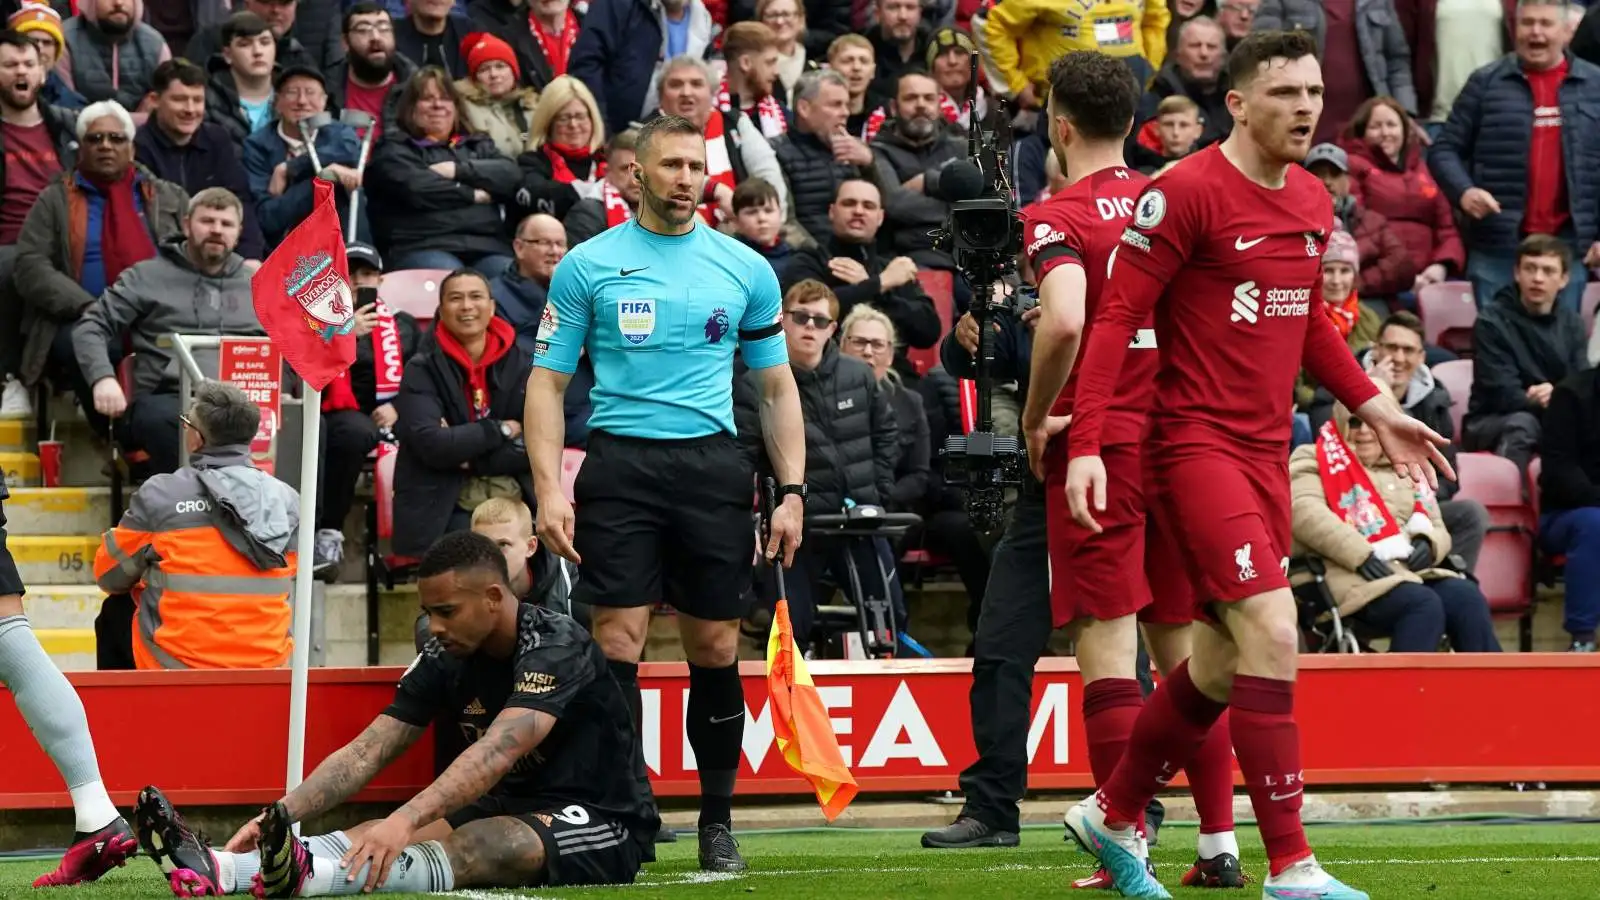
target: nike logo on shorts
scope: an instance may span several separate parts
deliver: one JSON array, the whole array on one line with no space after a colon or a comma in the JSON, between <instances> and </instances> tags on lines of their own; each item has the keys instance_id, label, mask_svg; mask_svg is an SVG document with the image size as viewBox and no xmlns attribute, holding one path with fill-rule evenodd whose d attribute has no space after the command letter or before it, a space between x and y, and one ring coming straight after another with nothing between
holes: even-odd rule
<instances>
[{"instance_id":1,"label":"nike logo on shorts","mask_svg":"<svg viewBox=\"0 0 1600 900\"><path fill-rule=\"evenodd\" d=\"M1270 801L1281 801L1286 800L1303 793L1303 788L1281 795L1275 792L1269 794Z\"/></svg>"},{"instance_id":2,"label":"nike logo on shorts","mask_svg":"<svg viewBox=\"0 0 1600 900\"><path fill-rule=\"evenodd\" d=\"M730 716L722 717L718 717L714 716L710 717L711 724L723 724L743 717L745 712L741 711L741 712Z\"/></svg>"}]
</instances>

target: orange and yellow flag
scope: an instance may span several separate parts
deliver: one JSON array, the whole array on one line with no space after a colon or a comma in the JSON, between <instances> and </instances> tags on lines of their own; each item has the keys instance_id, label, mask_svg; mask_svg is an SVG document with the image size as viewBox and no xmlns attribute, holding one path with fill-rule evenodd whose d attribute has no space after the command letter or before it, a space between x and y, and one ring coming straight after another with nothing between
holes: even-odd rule
<instances>
[{"instance_id":1,"label":"orange and yellow flag","mask_svg":"<svg viewBox=\"0 0 1600 900\"><path fill-rule=\"evenodd\" d=\"M776 744L786 763L813 785L819 804L827 820L831 823L843 812L858 792L856 781L844 762L825 707L807 670L803 656L796 648L786 600L780 599L776 607L767 652L767 678L773 709L773 721Z\"/></svg>"}]
</instances>

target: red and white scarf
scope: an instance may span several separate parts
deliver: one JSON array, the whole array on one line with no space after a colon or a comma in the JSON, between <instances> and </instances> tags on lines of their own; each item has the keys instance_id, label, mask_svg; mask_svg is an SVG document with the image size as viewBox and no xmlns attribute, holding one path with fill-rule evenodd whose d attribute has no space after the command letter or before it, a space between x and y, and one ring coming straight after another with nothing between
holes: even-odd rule
<instances>
[{"instance_id":1,"label":"red and white scarf","mask_svg":"<svg viewBox=\"0 0 1600 900\"><path fill-rule=\"evenodd\" d=\"M717 109L711 109L704 131L704 138L706 143L707 177L705 196L708 200L700 206L701 215L710 225L716 225L723 221L723 214L719 206L713 199L715 187L720 184L732 190L736 185L732 164L725 135L725 124L722 112Z\"/></svg>"},{"instance_id":2,"label":"red and white scarf","mask_svg":"<svg viewBox=\"0 0 1600 900\"><path fill-rule=\"evenodd\" d=\"M566 13L561 32L557 34L550 34L530 9L528 21L531 34L550 65L554 76L558 76L566 74L570 54L578 36L579 26L575 15L570 8Z\"/></svg>"},{"instance_id":3,"label":"red and white scarf","mask_svg":"<svg viewBox=\"0 0 1600 900\"><path fill-rule=\"evenodd\" d=\"M610 181L606 180L602 185L602 194L606 218L606 225L608 229L631 220L634 215L633 210L622 195Z\"/></svg>"},{"instance_id":4,"label":"red and white scarf","mask_svg":"<svg viewBox=\"0 0 1600 900\"><path fill-rule=\"evenodd\" d=\"M1413 482L1414 502L1412 511L1402 528L1389 513L1383 500L1375 490L1370 476L1340 436L1334 422L1330 419L1319 431L1315 447L1319 473L1326 501L1331 511L1356 530L1372 545L1373 553L1385 561L1405 560L1410 554L1412 537L1431 535L1432 524L1426 508L1433 495L1425 482Z\"/></svg>"},{"instance_id":5,"label":"red and white scarf","mask_svg":"<svg viewBox=\"0 0 1600 900\"><path fill-rule=\"evenodd\" d=\"M380 405L391 401L398 393L403 371L403 357L400 337L393 311L379 299L374 308L379 318L370 335L375 379L375 400ZM323 393L322 408L324 412L361 409L360 403L355 394L349 367L341 372Z\"/></svg>"},{"instance_id":6,"label":"red and white scarf","mask_svg":"<svg viewBox=\"0 0 1600 900\"><path fill-rule=\"evenodd\" d=\"M764 138L771 139L788 131L788 122L781 104L774 95L768 94L757 101L753 114ZM726 77L723 77L717 96L717 106L723 113L731 113L733 109L732 97L728 90Z\"/></svg>"},{"instance_id":7,"label":"red and white scarf","mask_svg":"<svg viewBox=\"0 0 1600 900\"><path fill-rule=\"evenodd\" d=\"M965 126L969 124L966 114L967 106L960 106L947 94L941 91L939 100L942 115L948 123ZM880 106L869 115L864 127L864 140L869 141L873 140L888 118L887 108Z\"/></svg>"}]
</instances>

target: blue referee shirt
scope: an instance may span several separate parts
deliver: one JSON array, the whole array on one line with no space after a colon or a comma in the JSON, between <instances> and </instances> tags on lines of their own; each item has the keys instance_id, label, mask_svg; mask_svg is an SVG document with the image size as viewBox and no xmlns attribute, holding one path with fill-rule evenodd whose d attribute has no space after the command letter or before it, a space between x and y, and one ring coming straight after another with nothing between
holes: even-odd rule
<instances>
[{"instance_id":1,"label":"blue referee shirt","mask_svg":"<svg viewBox=\"0 0 1600 900\"><path fill-rule=\"evenodd\" d=\"M773 268L756 252L700 222L685 236L661 236L632 221L609 229L574 248L555 269L536 345L534 365L570 375L575 370L581 349L587 349L595 373L590 427L623 436L653 439L688 439L724 432L735 434L732 397L732 358L736 339L747 365L756 370L787 363L787 347L780 323L781 295Z\"/></svg>"}]
</instances>

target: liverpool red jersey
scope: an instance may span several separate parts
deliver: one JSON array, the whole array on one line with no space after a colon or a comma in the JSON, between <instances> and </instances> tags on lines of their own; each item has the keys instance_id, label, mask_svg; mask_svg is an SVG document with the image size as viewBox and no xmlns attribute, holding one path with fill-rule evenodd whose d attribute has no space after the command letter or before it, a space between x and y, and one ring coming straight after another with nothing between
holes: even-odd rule
<instances>
[{"instance_id":1,"label":"liverpool red jersey","mask_svg":"<svg viewBox=\"0 0 1600 900\"><path fill-rule=\"evenodd\" d=\"M1194 155L1151 184L1142 195L1114 253L1109 288L1080 364L1069 456L1097 455L1114 431L1109 422L1125 384L1121 372L1127 346L1154 310L1156 335L1161 351L1151 421L1151 439L1159 445L1209 445L1280 461L1287 455L1294 381L1302 364L1351 409L1377 393L1321 309L1321 257L1334 224L1331 202L1322 182L1298 166L1290 166L1284 186L1273 191L1245 177L1215 145Z\"/></svg>"},{"instance_id":2,"label":"liverpool red jersey","mask_svg":"<svg viewBox=\"0 0 1600 900\"><path fill-rule=\"evenodd\" d=\"M1083 268L1086 276L1085 323L1080 349L1086 348L1108 279L1111 257L1149 178L1121 166L1100 170L1024 211L1024 249L1037 284L1042 284L1047 273L1064 264ZM1155 332L1148 321L1139 326L1119 376L1100 443L1108 445L1139 442L1154 389L1157 361ZM1053 416L1072 415L1079 366L1075 364L1066 384L1050 410Z\"/></svg>"}]
</instances>

